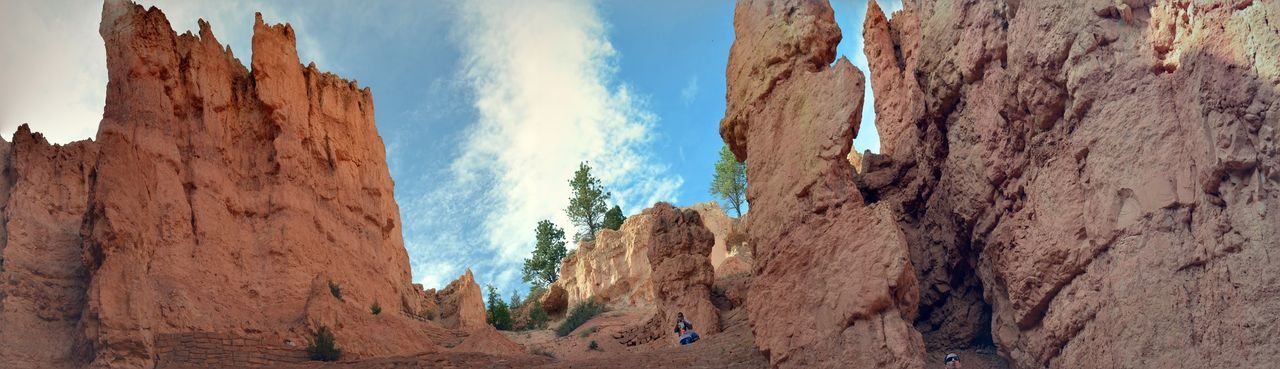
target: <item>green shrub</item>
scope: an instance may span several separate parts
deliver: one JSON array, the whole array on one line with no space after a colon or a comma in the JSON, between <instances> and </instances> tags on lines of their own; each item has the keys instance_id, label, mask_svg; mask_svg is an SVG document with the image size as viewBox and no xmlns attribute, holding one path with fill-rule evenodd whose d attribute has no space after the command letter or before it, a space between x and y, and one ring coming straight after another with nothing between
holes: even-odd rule
<instances>
[{"instance_id":1,"label":"green shrub","mask_svg":"<svg viewBox=\"0 0 1280 369\"><path fill-rule=\"evenodd\" d=\"M541 329L547 326L549 319L548 315L543 308L540 302L534 299L528 313L528 319L525 329Z\"/></svg>"},{"instance_id":2,"label":"green shrub","mask_svg":"<svg viewBox=\"0 0 1280 369\"><path fill-rule=\"evenodd\" d=\"M331 294L336 298L340 300L342 299L342 297L340 285L330 280L328 284Z\"/></svg>"},{"instance_id":3,"label":"green shrub","mask_svg":"<svg viewBox=\"0 0 1280 369\"><path fill-rule=\"evenodd\" d=\"M562 337L566 336L583 324L595 316L606 311L606 306L602 303L594 300L590 300L586 302L580 303L573 307L564 322L557 328L556 333L558 337Z\"/></svg>"},{"instance_id":4,"label":"green shrub","mask_svg":"<svg viewBox=\"0 0 1280 369\"><path fill-rule=\"evenodd\" d=\"M599 347L597 342L593 340L589 342L588 349L590 351L595 350L599 350Z\"/></svg>"},{"instance_id":5,"label":"green shrub","mask_svg":"<svg viewBox=\"0 0 1280 369\"><path fill-rule=\"evenodd\" d=\"M314 337L306 348L306 350L311 360L326 361L335 361L339 359L342 353L340 349L336 347L336 343L335 338L326 326L321 326L316 332Z\"/></svg>"},{"instance_id":6,"label":"green shrub","mask_svg":"<svg viewBox=\"0 0 1280 369\"><path fill-rule=\"evenodd\" d=\"M589 328L580 333L580 338L585 338L592 334L593 334L599 331L599 327L597 326L593 326Z\"/></svg>"},{"instance_id":7,"label":"green shrub","mask_svg":"<svg viewBox=\"0 0 1280 369\"><path fill-rule=\"evenodd\" d=\"M511 312L510 308L505 301L500 298L495 287L491 284L486 286L488 290L488 304L486 308L486 321L499 330L512 330L515 324Z\"/></svg>"},{"instance_id":8,"label":"green shrub","mask_svg":"<svg viewBox=\"0 0 1280 369\"><path fill-rule=\"evenodd\" d=\"M382 309L379 303L375 301L371 306L371 311L373 315L379 315L382 311Z\"/></svg>"}]
</instances>

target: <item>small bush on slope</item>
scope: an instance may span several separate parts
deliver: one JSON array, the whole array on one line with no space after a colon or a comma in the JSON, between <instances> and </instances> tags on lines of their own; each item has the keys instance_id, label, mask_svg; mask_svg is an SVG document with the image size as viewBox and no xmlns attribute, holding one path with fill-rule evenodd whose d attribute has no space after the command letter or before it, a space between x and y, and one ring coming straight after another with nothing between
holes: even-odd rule
<instances>
[{"instance_id":1,"label":"small bush on slope","mask_svg":"<svg viewBox=\"0 0 1280 369\"><path fill-rule=\"evenodd\" d=\"M339 359L342 353L340 349L336 347L336 339L326 326L321 326L316 333L310 344L305 348L309 355L310 359L321 361L335 361Z\"/></svg>"},{"instance_id":2,"label":"small bush on slope","mask_svg":"<svg viewBox=\"0 0 1280 369\"><path fill-rule=\"evenodd\" d=\"M573 331L586 322L597 315L606 311L606 307L603 303L593 300L588 300L573 307L565 321L558 327L556 333L558 337L563 337L569 335Z\"/></svg>"}]
</instances>

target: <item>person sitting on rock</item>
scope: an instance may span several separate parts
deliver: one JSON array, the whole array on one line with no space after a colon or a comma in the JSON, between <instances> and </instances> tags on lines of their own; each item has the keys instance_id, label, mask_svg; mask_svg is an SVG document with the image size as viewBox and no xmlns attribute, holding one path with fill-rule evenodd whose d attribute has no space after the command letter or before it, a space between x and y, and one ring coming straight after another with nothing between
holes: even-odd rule
<instances>
[{"instance_id":1,"label":"person sitting on rock","mask_svg":"<svg viewBox=\"0 0 1280 369\"><path fill-rule=\"evenodd\" d=\"M680 339L679 340L680 345L687 345L697 341L699 337L697 333L693 331L693 326L689 321L685 319L682 312L678 312L676 318L676 323L674 331L675 333L679 334Z\"/></svg>"},{"instance_id":2,"label":"person sitting on rock","mask_svg":"<svg viewBox=\"0 0 1280 369\"><path fill-rule=\"evenodd\" d=\"M946 369L959 369L962 367L959 358L958 354L954 353L950 353L945 356L944 360L944 364Z\"/></svg>"}]
</instances>

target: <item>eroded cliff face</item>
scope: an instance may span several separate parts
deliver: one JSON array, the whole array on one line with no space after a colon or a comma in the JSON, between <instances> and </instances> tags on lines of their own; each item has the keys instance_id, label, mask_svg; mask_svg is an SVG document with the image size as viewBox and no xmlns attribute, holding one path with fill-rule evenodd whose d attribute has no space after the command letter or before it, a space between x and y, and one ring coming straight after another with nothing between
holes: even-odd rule
<instances>
[{"instance_id":1,"label":"eroded cliff face","mask_svg":"<svg viewBox=\"0 0 1280 369\"><path fill-rule=\"evenodd\" d=\"M873 4L863 30L875 97L882 154L866 156L859 182L868 201L892 208L905 234L920 285L920 316L916 325L933 347L993 343L1020 368L1267 367L1280 358L1273 317L1280 313L1279 264L1268 260L1280 232L1277 166L1280 117L1280 4L1267 1L911 1L890 20Z\"/></svg>"},{"instance_id":2,"label":"eroded cliff face","mask_svg":"<svg viewBox=\"0 0 1280 369\"><path fill-rule=\"evenodd\" d=\"M549 289L543 300L544 309L551 313L561 308L570 309L577 304L593 298L616 307L641 306L648 307L654 305L655 293L652 278L653 267L648 256L650 248L657 242L653 236L658 230L649 208L643 212L628 217L619 230L603 230L598 232L594 241L580 242L577 250L562 261L559 278ZM705 221L701 224L712 233L714 245L708 252L714 269L731 255L726 245L733 243L731 239L735 234L736 221L728 216L714 203L695 204L686 209L699 213ZM748 255L734 261L734 268L740 268L742 263L751 263ZM564 293L563 304L560 298L561 289Z\"/></svg>"},{"instance_id":3,"label":"eroded cliff face","mask_svg":"<svg viewBox=\"0 0 1280 369\"><path fill-rule=\"evenodd\" d=\"M14 136L12 145L0 140L0 205L0 276L0 360L9 368L75 368L91 359L89 345L80 323L84 308L88 274L81 257L81 223L88 205L92 169L98 158L98 146L93 142L84 141L66 145L50 145L43 136L22 125Z\"/></svg>"},{"instance_id":4,"label":"eroded cliff face","mask_svg":"<svg viewBox=\"0 0 1280 369\"><path fill-rule=\"evenodd\" d=\"M735 36L727 69L727 110L719 131L739 160L749 160L747 198L752 207L746 226L756 264L746 303L758 348L767 353L773 366L787 368L839 368L852 364L883 368L922 368L924 349L921 336L911 325L916 315L917 297L916 276L908 257L906 239L889 207L865 204L854 182L854 171L847 158L861 113L863 75L845 59L835 59L835 48L841 37L830 6L824 1L798 0L794 1L745 1L738 4L734 18Z\"/></svg>"},{"instance_id":5,"label":"eroded cliff face","mask_svg":"<svg viewBox=\"0 0 1280 369\"><path fill-rule=\"evenodd\" d=\"M566 309L593 298L617 307L630 306L650 306L653 301L653 290L650 278L652 269L647 258L652 218L642 213L628 217L619 230L603 230L598 232L594 241L580 242L578 248L561 262L560 276L550 289L563 289L566 297ZM554 302L553 307L560 305Z\"/></svg>"},{"instance_id":6,"label":"eroded cliff face","mask_svg":"<svg viewBox=\"0 0 1280 369\"><path fill-rule=\"evenodd\" d=\"M109 81L104 113L96 140L53 147L24 127L10 144L0 145L4 171L0 183L4 219L0 242L0 361L22 367L153 367L161 339L181 334L211 332L230 337L246 337L275 346L300 348L320 325L330 326L348 358L387 356L439 350L438 341L454 340L484 324L479 288L468 273L443 292L428 294L412 284L384 148L375 126L371 91L352 82L299 63L291 26L265 24L259 16L254 27L252 69L243 66L201 20L198 34L175 34L162 12L121 0L107 0L99 30L106 44ZM432 313L439 322L423 318L428 307L446 310ZM378 316L369 311L375 302L384 309Z\"/></svg>"}]
</instances>

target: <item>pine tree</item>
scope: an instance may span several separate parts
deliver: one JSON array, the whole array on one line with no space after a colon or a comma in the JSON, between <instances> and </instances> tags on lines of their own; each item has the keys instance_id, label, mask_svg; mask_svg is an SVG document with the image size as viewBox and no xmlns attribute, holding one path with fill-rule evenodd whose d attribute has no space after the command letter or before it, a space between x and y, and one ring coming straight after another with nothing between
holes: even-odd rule
<instances>
[{"instance_id":1,"label":"pine tree","mask_svg":"<svg viewBox=\"0 0 1280 369\"><path fill-rule=\"evenodd\" d=\"M606 229L617 230L621 227L625 220L625 218L619 206L616 205L607 211L604 216L603 227Z\"/></svg>"},{"instance_id":2,"label":"pine tree","mask_svg":"<svg viewBox=\"0 0 1280 369\"><path fill-rule=\"evenodd\" d=\"M732 208L739 218L742 214L742 207L746 204L745 193L747 187L746 164L738 161L727 145L722 147L719 160L714 165L714 175L709 192L713 195L724 200L727 209Z\"/></svg>"},{"instance_id":3,"label":"pine tree","mask_svg":"<svg viewBox=\"0 0 1280 369\"><path fill-rule=\"evenodd\" d=\"M536 228L536 243L531 258L524 259L524 265L522 269L523 281L535 286L546 286L558 280L560 262L567 255L564 231L549 220L544 220L539 222Z\"/></svg>"},{"instance_id":4,"label":"pine tree","mask_svg":"<svg viewBox=\"0 0 1280 369\"><path fill-rule=\"evenodd\" d=\"M596 232L601 229L603 216L607 209L606 202L612 195L605 191L599 180L591 175L589 166L584 161L575 173L573 178L569 182L574 195L565 211L571 220L580 227L579 233L575 235L575 240L593 240Z\"/></svg>"}]
</instances>

